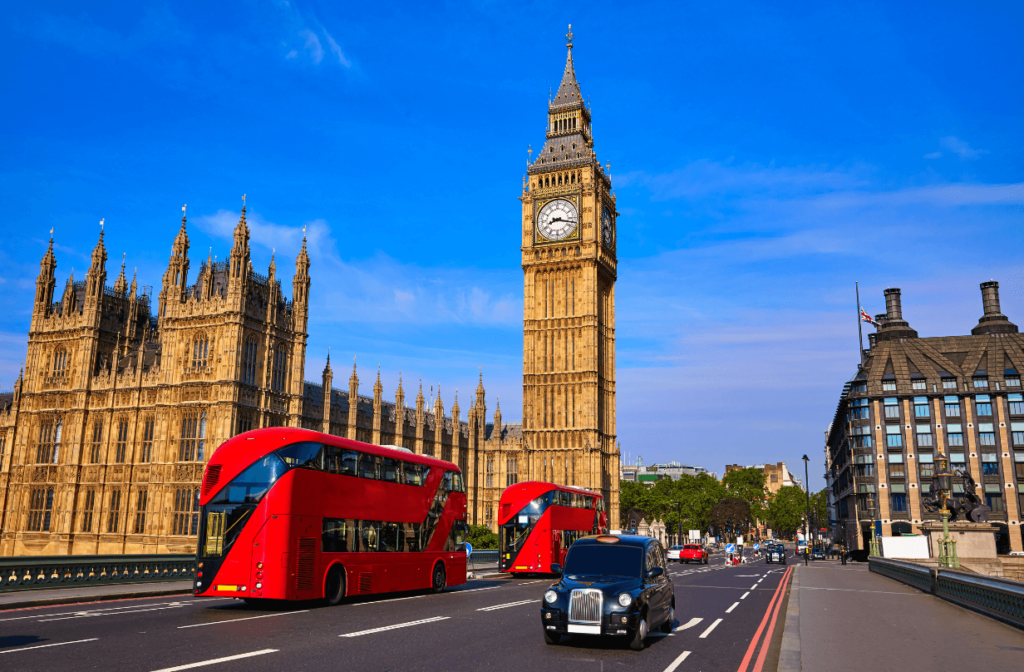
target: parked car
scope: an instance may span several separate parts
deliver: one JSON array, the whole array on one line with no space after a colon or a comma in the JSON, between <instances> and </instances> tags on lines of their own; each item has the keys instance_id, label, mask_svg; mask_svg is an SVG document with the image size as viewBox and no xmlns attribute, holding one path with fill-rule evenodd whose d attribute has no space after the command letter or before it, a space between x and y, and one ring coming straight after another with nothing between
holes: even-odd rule
<instances>
[{"instance_id":1,"label":"parked car","mask_svg":"<svg viewBox=\"0 0 1024 672\"><path fill-rule=\"evenodd\" d=\"M669 548L666 552L666 556L668 561L673 561L680 562L680 552L683 547L678 545Z\"/></svg>"},{"instance_id":2,"label":"parked car","mask_svg":"<svg viewBox=\"0 0 1024 672\"><path fill-rule=\"evenodd\" d=\"M671 632L675 619L674 587L665 567L666 554L659 541L647 537L624 535L603 535L578 539L568 550L564 568L556 564L551 566L551 572L562 577L544 593L540 615L546 644L557 645L564 635L604 635L627 636L631 649L638 650L644 648L644 640L654 627L665 633Z\"/></svg>"},{"instance_id":3,"label":"parked car","mask_svg":"<svg viewBox=\"0 0 1024 672\"><path fill-rule=\"evenodd\" d=\"M682 548L679 554L679 561L688 563L696 561L700 564L707 564L708 560L708 554L706 549L700 544L685 544Z\"/></svg>"}]
</instances>

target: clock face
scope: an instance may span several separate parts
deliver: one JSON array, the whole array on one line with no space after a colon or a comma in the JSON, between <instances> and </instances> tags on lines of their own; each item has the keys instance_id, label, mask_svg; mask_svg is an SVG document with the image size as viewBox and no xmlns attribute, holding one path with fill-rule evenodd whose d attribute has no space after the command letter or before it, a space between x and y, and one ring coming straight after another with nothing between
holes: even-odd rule
<instances>
[{"instance_id":1,"label":"clock face","mask_svg":"<svg viewBox=\"0 0 1024 672\"><path fill-rule=\"evenodd\" d=\"M558 199L545 204L540 211L537 220L537 225L540 232L544 237L550 240L560 240L566 238L576 229L578 222L578 214L574 205L565 199Z\"/></svg>"},{"instance_id":2,"label":"clock face","mask_svg":"<svg viewBox=\"0 0 1024 672\"><path fill-rule=\"evenodd\" d=\"M611 214L608 208L604 206L602 216L602 232L605 245L610 248L612 245L612 219Z\"/></svg>"}]
</instances>

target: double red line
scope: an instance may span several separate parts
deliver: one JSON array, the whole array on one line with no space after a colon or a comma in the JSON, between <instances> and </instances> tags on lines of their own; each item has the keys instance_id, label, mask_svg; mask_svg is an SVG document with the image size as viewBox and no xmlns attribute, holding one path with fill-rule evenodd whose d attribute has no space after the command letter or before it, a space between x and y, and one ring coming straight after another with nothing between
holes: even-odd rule
<instances>
[{"instance_id":1,"label":"double red line","mask_svg":"<svg viewBox=\"0 0 1024 672\"><path fill-rule=\"evenodd\" d=\"M739 667L737 672L746 672L759 642L767 623L768 627L764 637L752 672L762 672L763 666L775 627L778 614L785 594L785 590L794 568L791 566L786 570L774 595Z\"/></svg>"}]
</instances>

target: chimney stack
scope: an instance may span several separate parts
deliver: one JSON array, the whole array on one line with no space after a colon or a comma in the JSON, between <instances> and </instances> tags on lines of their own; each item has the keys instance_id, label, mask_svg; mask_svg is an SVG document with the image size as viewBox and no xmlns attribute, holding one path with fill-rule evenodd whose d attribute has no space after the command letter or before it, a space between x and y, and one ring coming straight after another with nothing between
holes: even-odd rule
<instances>
[{"instance_id":1,"label":"chimney stack","mask_svg":"<svg viewBox=\"0 0 1024 672\"><path fill-rule=\"evenodd\" d=\"M884 291L886 302L886 316L888 320L902 320L901 297L901 290L898 288L891 288Z\"/></svg>"},{"instance_id":2,"label":"chimney stack","mask_svg":"<svg viewBox=\"0 0 1024 672\"><path fill-rule=\"evenodd\" d=\"M994 280L980 284L982 294L984 315L980 319L978 325L970 332L974 335L1008 333L1018 333L1018 327L1009 321L1007 317L1000 312L1000 303L998 289L1000 284Z\"/></svg>"},{"instance_id":3,"label":"chimney stack","mask_svg":"<svg viewBox=\"0 0 1024 672\"><path fill-rule=\"evenodd\" d=\"M909 327L908 323L902 318L901 292L900 288L889 288L884 291L887 311L884 320L880 320L876 340L880 342L888 340L900 340L919 337L917 332Z\"/></svg>"}]
</instances>

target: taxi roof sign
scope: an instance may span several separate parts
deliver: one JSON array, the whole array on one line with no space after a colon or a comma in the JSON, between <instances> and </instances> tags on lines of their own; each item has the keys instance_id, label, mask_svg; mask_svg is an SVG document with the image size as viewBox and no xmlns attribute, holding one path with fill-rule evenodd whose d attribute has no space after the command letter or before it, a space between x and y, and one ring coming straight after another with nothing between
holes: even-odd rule
<instances>
[{"instance_id":1,"label":"taxi roof sign","mask_svg":"<svg viewBox=\"0 0 1024 672\"><path fill-rule=\"evenodd\" d=\"M601 543L617 543L621 540L616 536L607 535L597 536L597 541Z\"/></svg>"}]
</instances>

